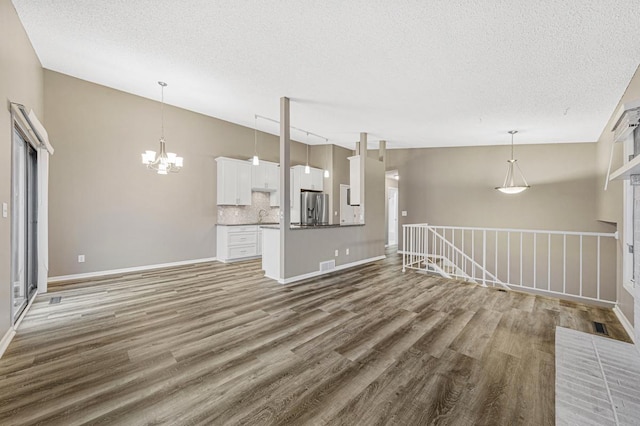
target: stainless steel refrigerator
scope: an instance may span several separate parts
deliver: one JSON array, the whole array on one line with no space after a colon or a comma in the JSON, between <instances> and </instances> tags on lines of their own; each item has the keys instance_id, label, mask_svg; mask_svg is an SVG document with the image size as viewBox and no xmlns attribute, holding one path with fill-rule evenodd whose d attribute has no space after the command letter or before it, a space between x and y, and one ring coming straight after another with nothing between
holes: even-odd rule
<instances>
[{"instance_id":1,"label":"stainless steel refrigerator","mask_svg":"<svg viewBox=\"0 0 640 426\"><path fill-rule=\"evenodd\" d=\"M300 221L301 225L329 225L329 205L328 194L310 191L301 191L300 215L301 215Z\"/></svg>"}]
</instances>

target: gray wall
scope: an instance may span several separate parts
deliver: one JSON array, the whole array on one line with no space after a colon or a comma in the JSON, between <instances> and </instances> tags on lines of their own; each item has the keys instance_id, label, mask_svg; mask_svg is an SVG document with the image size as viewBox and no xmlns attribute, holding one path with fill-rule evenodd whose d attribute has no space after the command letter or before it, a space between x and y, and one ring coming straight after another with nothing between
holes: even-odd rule
<instances>
[{"instance_id":1,"label":"gray wall","mask_svg":"<svg viewBox=\"0 0 640 426\"><path fill-rule=\"evenodd\" d=\"M0 0L0 95L3 105L0 121L0 202L6 202L9 206L9 218L0 218L0 339L11 326L10 263L11 161L11 150L12 124L10 118L9 101L21 103L34 110L41 120L44 119L43 106L43 74L41 66L14 8L10 0Z\"/></svg>"},{"instance_id":2,"label":"gray wall","mask_svg":"<svg viewBox=\"0 0 640 426\"><path fill-rule=\"evenodd\" d=\"M50 276L57 276L212 257L216 256L216 157L221 156L244 159L254 155L254 133L252 129L170 106L165 107L165 134L168 149L185 157L185 168L176 175L161 176L149 171L141 164L140 155L146 149L157 150L160 133L160 104L156 101L132 95L51 71L44 71L46 125L56 150L50 165ZM279 141L276 136L259 133L258 151L261 159L277 162ZM291 149L292 165L306 163L306 146L293 141ZM323 167L323 159L310 154L311 166ZM167 102L171 101L171 85L164 91ZM78 254L86 255L86 263L77 263Z\"/></svg>"},{"instance_id":3,"label":"gray wall","mask_svg":"<svg viewBox=\"0 0 640 426\"><path fill-rule=\"evenodd\" d=\"M604 192L604 187L612 145L614 150L611 171L615 170L623 164L623 144L613 144L613 134L611 130L613 124L613 115L620 105L640 98L640 66L629 84L619 103L614 110L597 143L596 167L597 177L595 184L595 193L598 219L616 224L620 235L624 235L623 212L623 181L613 181L609 183L608 190ZM634 322L634 299L623 286L623 258L624 242L621 237L618 241L617 270L617 289L619 308L630 322Z\"/></svg>"},{"instance_id":4,"label":"gray wall","mask_svg":"<svg viewBox=\"0 0 640 426\"><path fill-rule=\"evenodd\" d=\"M374 159L368 158L366 166L365 189L365 226L330 228L311 230L292 230L287 232L287 242L285 248L285 279L319 270L319 262L327 261L335 259L337 266L384 255L384 164ZM334 250L339 250L339 257L334 256ZM349 247L349 256L344 252Z\"/></svg>"}]
</instances>

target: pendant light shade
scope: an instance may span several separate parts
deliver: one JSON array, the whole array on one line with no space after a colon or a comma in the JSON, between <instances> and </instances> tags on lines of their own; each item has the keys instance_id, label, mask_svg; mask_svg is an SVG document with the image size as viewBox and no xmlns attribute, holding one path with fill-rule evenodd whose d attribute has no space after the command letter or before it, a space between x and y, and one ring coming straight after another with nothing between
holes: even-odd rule
<instances>
[{"instance_id":1,"label":"pendant light shade","mask_svg":"<svg viewBox=\"0 0 640 426\"><path fill-rule=\"evenodd\" d=\"M511 134L511 159L507 161L508 163L507 173L503 185L495 188L497 190L505 194L517 194L522 192L529 188L530 188L514 156L513 140L514 136L517 132L517 130L512 130L507 133ZM516 176L516 171L519 176L518 180Z\"/></svg>"}]
</instances>

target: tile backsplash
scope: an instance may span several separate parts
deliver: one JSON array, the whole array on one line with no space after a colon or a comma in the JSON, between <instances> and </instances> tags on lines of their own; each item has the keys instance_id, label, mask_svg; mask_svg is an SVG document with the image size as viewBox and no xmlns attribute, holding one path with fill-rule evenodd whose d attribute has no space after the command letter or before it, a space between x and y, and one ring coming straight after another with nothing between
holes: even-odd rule
<instances>
[{"instance_id":1,"label":"tile backsplash","mask_svg":"<svg viewBox=\"0 0 640 426\"><path fill-rule=\"evenodd\" d=\"M249 206L217 206L218 211L217 216L217 223L222 225L224 224L228 225L254 223L258 222L258 218L260 210L264 210L267 214L263 214L262 222L279 222L279 207L270 207L270 193L266 192L252 192L252 204Z\"/></svg>"}]
</instances>

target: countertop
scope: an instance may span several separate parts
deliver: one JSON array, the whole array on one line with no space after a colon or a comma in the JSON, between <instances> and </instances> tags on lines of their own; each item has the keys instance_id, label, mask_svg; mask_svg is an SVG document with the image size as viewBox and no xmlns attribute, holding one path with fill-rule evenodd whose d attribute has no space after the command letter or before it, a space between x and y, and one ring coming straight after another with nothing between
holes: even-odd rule
<instances>
[{"instance_id":1,"label":"countertop","mask_svg":"<svg viewBox=\"0 0 640 426\"><path fill-rule=\"evenodd\" d=\"M313 226L305 225L291 225L291 230L303 230L316 229L337 228L341 228L359 226L364 226L364 224L347 224L343 225L337 224L330 225L317 225ZM261 228L268 229L280 229L280 224L268 224L261 226Z\"/></svg>"}]
</instances>

